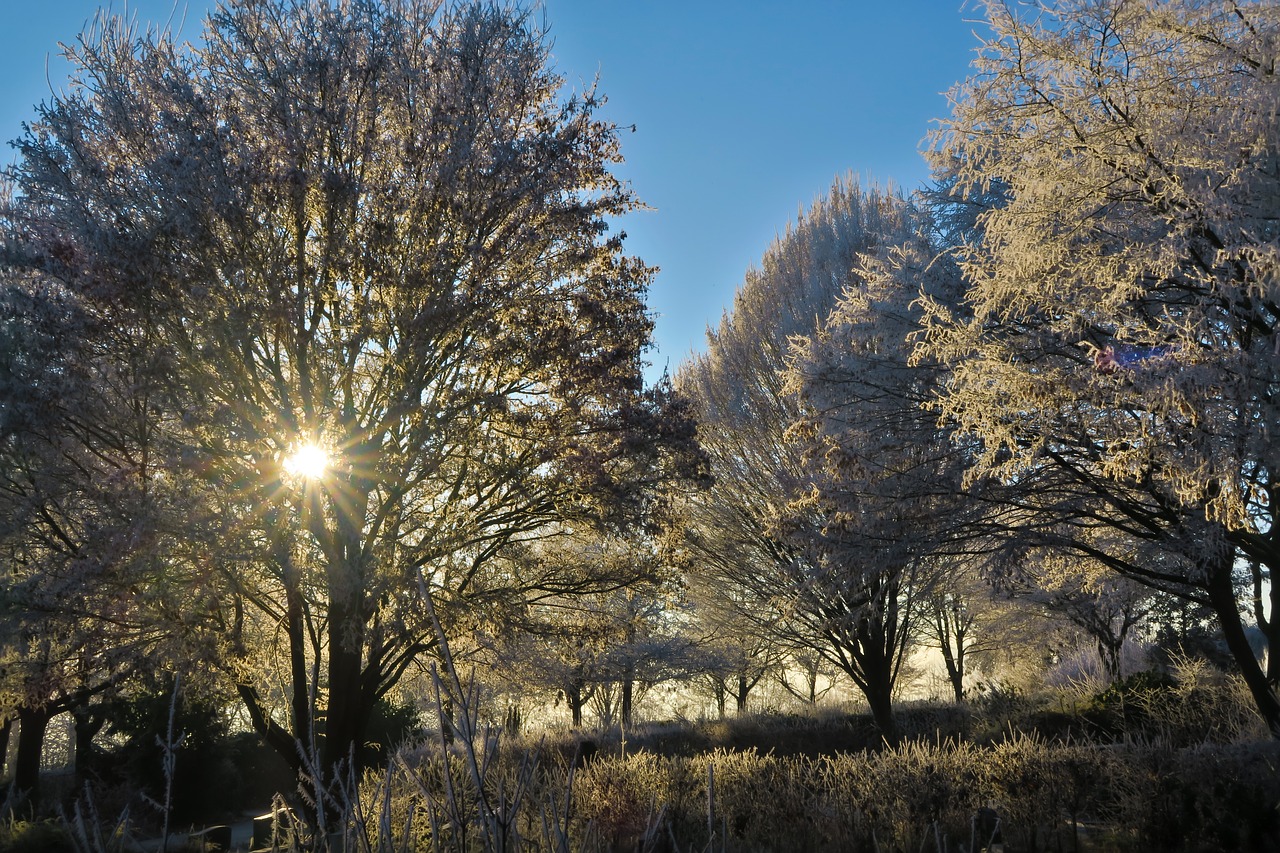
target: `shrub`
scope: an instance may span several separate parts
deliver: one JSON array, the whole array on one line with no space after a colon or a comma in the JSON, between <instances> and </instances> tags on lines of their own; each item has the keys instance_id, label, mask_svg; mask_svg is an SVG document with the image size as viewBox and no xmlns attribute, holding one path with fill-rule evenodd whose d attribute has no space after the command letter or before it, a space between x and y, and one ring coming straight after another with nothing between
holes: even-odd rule
<instances>
[{"instance_id":1,"label":"shrub","mask_svg":"<svg viewBox=\"0 0 1280 853\"><path fill-rule=\"evenodd\" d=\"M828 850L846 846L917 850L927 845L932 849L938 839L950 839L952 844L967 837L970 818L979 805L977 750L965 743L945 742L939 744L911 743L877 753L841 756L825 761L820 781L826 801Z\"/></svg>"},{"instance_id":2,"label":"shrub","mask_svg":"<svg viewBox=\"0 0 1280 853\"><path fill-rule=\"evenodd\" d=\"M1246 738L1265 737L1259 717L1241 680L1218 671L1201 659L1179 658L1172 673L1153 671L1139 673L1117 682L1095 696L1086 713L1099 732L1113 738L1141 738L1184 746L1207 742L1226 743Z\"/></svg>"},{"instance_id":3,"label":"shrub","mask_svg":"<svg viewBox=\"0 0 1280 853\"><path fill-rule=\"evenodd\" d=\"M174 821L183 823L199 821L243 806L237 799L237 774L228 750L228 729L223 709L217 703L180 693L173 717L173 733L177 747L172 790L171 813ZM118 701L111 710L112 733L124 742L111 754L109 763L114 772L105 776L104 782L121 784L127 789L141 793L159 806L164 805L166 782L162 747L159 741L169 730L173 693L173 685L157 684L150 690Z\"/></svg>"},{"instance_id":4,"label":"shrub","mask_svg":"<svg viewBox=\"0 0 1280 853\"><path fill-rule=\"evenodd\" d=\"M76 853L76 848L70 834L64 826L54 821L33 821L11 820L4 824L0 824L0 853L65 853Z\"/></svg>"},{"instance_id":5,"label":"shrub","mask_svg":"<svg viewBox=\"0 0 1280 853\"><path fill-rule=\"evenodd\" d=\"M1123 767L1109 748L1099 745L1050 743L1036 736L1020 735L997 745L982 754L983 789L986 799L1002 817L1005 837L1013 840L1018 849L1039 849L1051 843L1061 850L1067 831L1075 835L1082 817L1096 815L1110 804L1115 786L1123 776Z\"/></svg>"},{"instance_id":6,"label":"shrub","mask_svg":"<svg viewBox=\"0 0 1280 853\"><path fill-rule=\"evenodd\" d=\"M687 769L687 760L667 758L649 753L638 753L625 758L609 756L595 759L576 776L573 794L579 815L591 824L593 831L613 849L631 849L648 835L658 834L672 819L671 813L675 813L677 822L684 823L683 816L689 813L686 800L692 797L692 784L681 784L677 772Z\"/></svg>"},{"instance_id":7,"label":"shrub","mask_svg":"<svg viewBox=\"0 0 1280 853\"><path fill-rule=\"evenodd\" d=\"M364 767L384 767L391 754L402 744L418 736L422 726L421 713L411 701L395 701L383 696L375 704L364 734L364 746L361 751L360 762Z\"/></svg>"},{"instance_id":8,"label":"shrub","mask_svg":"<svg viewBox=\"0 0 1280 853\"><path fill-rule=\"evenodd\" d=\"M1132 828L1130 835L1135 849L1272 851L1280 848L1280 743L1272 741L1234 744L1203 744L1179 749L1168 744L1126 747L1125 760L1134 770L1128 797L1122 802L1114 823Z\"/></svg>"},{"instance_id":9,"label":"shrub","mask_svg":"<svg viewBox=\"0 0 1280 853\"><path fill-rule=\"evenodd\" d=\"M973 714L970 708L964 705L929 701L906 704L895 711L902 740L917 740L939 742L949 740L968 740L973 727Z\"/></svg>"},{"instance_id":10,"label":"shrub","mask_svg":"<svg viewBox=\"0 0 1280 853\"><path fill-rule=\"evenodd\" d=\"M763 756L756 752L717 752L691 759L689 776L697 785L695 796L684 801L690 809L700 802L705 804L700 815L696 812L687 817L688 824L696 824L698 816L706 816L701 826L688 826L682 837L700 847L704 841L709 849L726 849L738 851L787 851L813 849L818 840L810 818L818 806L818 794L814 761L800 756L784 758Z\"/></svg>"}]
</instances>

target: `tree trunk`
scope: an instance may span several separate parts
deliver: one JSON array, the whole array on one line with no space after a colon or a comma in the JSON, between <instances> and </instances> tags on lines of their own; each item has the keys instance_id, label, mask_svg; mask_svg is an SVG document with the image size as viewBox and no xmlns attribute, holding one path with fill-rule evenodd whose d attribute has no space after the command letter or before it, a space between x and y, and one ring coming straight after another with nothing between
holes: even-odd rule
<instances>
[{"instance_id":1,"label":"tree trunk","mask_svg":"<svg viewBox=\"0 0 1280 853\"><path fill-rule=\"evenodd\" d=\"M342 499L335 502L336 528L333 532L337 553L328 557L327 578L330 604L328 613L329 673L322 772L327 776L326 783L334 787L346 771L352 771L357 779L362 768L358 763L365 732L375 704L380 675L372 661L366 666L364 655L371 627L365 605L366 579L362 539L356 519L362 519L368 496L362 483L353 478L336 478L335 482ZM317 539L329 533L318 521L318 513L310 519Z\"/></svg>"},{"instance_id":2,"label":"tree trunk","mask_svg":"<svg viewBox=\"0 0 1280 853\"><path fill-rule=\"evenodd\" d=\"M15 760L14 787L20 796L25 797L33 813L39 804L41 762L44 742L48 724L51 718L51 711L46 707L30 708L21 706L18 710L19 731L17 756Z\"/></svg>"},{"instance_id":3,"label":"tree trunk","mask_svg":"<svg viewBox=\"0 0 1280 853\"><path fill-rule=\"evenodd\" d=\"M1270 618L1265 620L1258 620L1260 625L1263 629L1267 645L1267 680L1273 689L1280 688L1280 585L1273 577L1270 583Z\"/></svg>"},{"instance_id":4,"label":"tree trunk","mask_svg":"<svg viewBox=\"0 0 1280 853\"><path fill-rule=\"evenodd\" d=\"M964 693L963 683L964 677L962 658L958 657L951 647L950 634L940 634L940 646L949 682L953 691L954 701L958 704L963 703Z\"/></svg>"},{"instance_id":5,"label":"tree trunk","mask_svg":"<svg viewBox=\"0 0 1280 853\"><path fill-rule=\"evenodd\" d=\"M1273 737L1280 740L1280 702L1260 666L1246 635L1240 615L1232 582L1230 560L1215 568L1207 586L1211 606L1218 618L1226 643L1255 702L1257 708Z\"/></svg>"},{"instance_id":6,"label":"tree trunk","mask_svg":"<svg viewBox=\"0 0 1280 853\"><path fill-rule=\"evenodd\" d=\"M886 626L896 627L895 620L891 617L883 619L868 619L861 622L857 629L856 648L853 653L860 671L854 679L862 690L870 708L874 722L886 744L892 747L898 743L899 737L892 705L892 696L894 687L896 655L898 651L894 630Z\"/></svg>"},{"instance_id":7,"label":"tree trunk","mask_svg":"<svg viewBox=\"0 0 1280 853\"><path fill-rule=\"evenodd\" d=\"M1117 640L1113 637L1104 637L1100 635L1096 639L1096 645L1108 684L1116 683L1121 678L1121 647L1124 639Z\"/></svg>"},{"instance_id":8,"label":"tree trunk","mask_svg":"<svg viewBox=\"0 0 1280 853\"><path fill-rule=\"evenodd\" d=\"M622 683L622 690L620 716L622 725L628 727L632 725L633 698L634 693L635 671L634 663L628 662L625 668Z\"/></svg>"},{"instance_id":9,"label":"tree trunk","mask_svg":"<svg viewBox=\"0 0 1280 853\"><path fill-rule=\"evenodd\" d=\"M93 770L95 759L93 740L106 724L106 715L84 707L79 707L73 711L75 744L74 749L74 762L76 778L81 783L87 781L89 773Z\"/></svg>"},{"instance_id":10,"label":"tree trunk","mask_svg":"<svg viewBox=\"0 0 1280 853\"><path fill-rule=\"evenodd\" d=\"M302 750L310 750L312 742L314 715L309 688L309 672L306 663L306 644L303 600L294 578L286 581L286 631L290 647L291 709L295 750L300 743Z\"/></svg>"},{"instance_id":11,"label":"tree trunk","mask_svg":"<svg viewBox=\"0 0 1280 853\"><path fill-rule=\"evenodd\" d=\"M570 707L571 713L572 725L575 729L581 728L585 701L583 697L584 683L581 679L576 679L565 691L566 701Z\"/></svg>"},{"instance_id":12,"label":"tree trunk","mask_svg":"<svg viewBox=\"0 0 1280 853\"><path fill-rule=\"evenodd\" d=\"M750 687L747 676L742 672L737 676L738 689L735 695L736 705L736 712L743 715L747 710Z\"/></svg>"},{"instance_id":13,"label":"tree trunk","mask_svg":"<svg viewBox=\"0 0 1280 853\"><path fill-rule=\"evenodd\" d=\"M873 720L885 744L889 746L897 745L899 737L892 705L892 685L886 682L865 687L863 691L869 705Z\"/></svg>"},{"instance_id":14,"label":"tree trunk","mask_svg":"<svg viewBox=\"0 0 1280 853\"><path fill-rule=\"evenodd\" d=\"M863 636L859 649L854 652L852 664L848 662L842 667L859 688L867 702L875 725L881 734L882 740L892 747L898 743L899 737L892 705L892 696L894 684L893 659L885 654L883 644L877 649L877 644L865 642L868 638Z\"/></svg>"},{"instance_id":15,"label":"tree trunk","mask_svg":"<svg viewBox=\"0 0 1280 853\"><path fill-rule=\"evenodd\" d=\"M368 698L363 676L361 651L364 623L356 602L332 602L330 608L329 635L329 687L320 770L329 784L342 768L348 768L358 753L363 733L373 702ZM337 598L336 590L332 595Z\"/></svg>"},{"instance_id":16,"label":"tree trunk","mask_svg":"<svg viewBox=\"0 0 1280 853\"><path fill-rule=\"evenodd\" d=\"M8 750L14 718L8 716L0 726L0 780L7 779L8 763Z\"/></svg>"}]
</instances>

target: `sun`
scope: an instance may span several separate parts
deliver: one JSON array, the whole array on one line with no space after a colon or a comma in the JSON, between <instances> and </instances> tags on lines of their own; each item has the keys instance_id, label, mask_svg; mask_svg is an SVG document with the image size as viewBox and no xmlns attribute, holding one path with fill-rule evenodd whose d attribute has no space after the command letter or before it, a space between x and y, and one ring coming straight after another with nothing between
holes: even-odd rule
<instances>
[{"instance_id":1,"label":"sun","mask_svg":"<svg viewBox=\"0 0 1280 853\"><path fill-rule=\"evenodd\" d=\"M286 472L293 476L308 479L317 479L323 476L330 463L329 454L321 447L313 443L309 443L300 446L282 462Z\"/></svg>"}]
</instances>

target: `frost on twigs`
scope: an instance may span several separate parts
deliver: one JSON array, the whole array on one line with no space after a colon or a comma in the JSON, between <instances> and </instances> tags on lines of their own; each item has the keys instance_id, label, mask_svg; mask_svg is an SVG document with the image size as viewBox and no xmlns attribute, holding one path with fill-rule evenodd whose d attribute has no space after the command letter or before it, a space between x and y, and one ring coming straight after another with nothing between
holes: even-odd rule
<instances>
[{"instance_id":1,"label":"frost on twigs","mask_svg":"<svg viewBox=\"0 0 1280 853\"><path fill-rule=\"evenodd\" d=\"M574 525L618 530L644 523L661 482L688 469L691 429L668 393L643 388L643 357L653 327L644 303L652 269L626 253L607 223L638 203L610 170L620 158L616 128L596 115L601 94L568 92L550 64L549 42L527 13L505 3L263 1L218 5L194 46L105 17L70 50L72 84L47 104L22 140L3 208L9 260L26 275L66 294L92 326L85 348L110 418L93 410L87 451L104 469L133 470L143 462L188 501L165 519L171 529L147 544L161 580L145 590L199 590L198 608L160 601L145 615L166 630L205 642L254 725L298 771L298 741L314 753L321 778L347 758L375 704L435 642L412 581L424 574L452 629L489 606L517 606L532 586L513 569L512 548ZM292 453L310 437L323 438L325 457L300 470Z\"/></svg>"},{"instance_id":2,"label":"frost on twigs","mask_svg":"<svg viewBox=\"0 0 1280 853\"><path fill-rule=\"evenodd\" d=\"M967 282L964 311L925 300L925 328L916 357L949 364L950 375L932 407L975 449L967 480L997 489L1023 489L1024 497L1009 517L1020 532L1148 584L1211 605L1263 715L1280 735L1280 701L1247 645L1234 584L1239 567L1248 566L1257 590L1276 567L1278 424L1280 420L1280 281L1276 250L1280 217L1280 128L1275 119L1280 96L1280 8L1269 2L1075 0L1032 6L992 0L984 4L992 28L969 79L953 93L954 111L933 136L935 164L952 178L952 198L958 205L1000 189L1000 201L984 210L954 252ZM1261 608L1254 608L1273 648L1280 637Z\"/></svg>"},{"instance_id":3,"label":"frost on twigs","mask_svg":"<svg viewBox=\"0 0 1280 853\"><path fill-rule=\"evenodd\" d=\"M958 170L960 193L977 192L997 181L1008 187L1007 201L983 214L983 237L962 247L959 258L971 283L972 320L931 314L927 347L939 357L962 362L940 403L945 411L1002 452L984 457L981 468L1011 472L1050 446L1080 435L1119 454L1101 462L1119 479L1154 478L1188 504L1237 529L1261 531L1270 510L1254 501L1256 478L1270 476L1257 462L1276 458L1273 434L1277 350L1276 175L1276 37L1280 19L1273 4L1062 3L1036 12L993 1L987 5L994 32L977 61L975 77L956 91L956 109L933 138L938 161Z\"/></svg>"}]
</instances>

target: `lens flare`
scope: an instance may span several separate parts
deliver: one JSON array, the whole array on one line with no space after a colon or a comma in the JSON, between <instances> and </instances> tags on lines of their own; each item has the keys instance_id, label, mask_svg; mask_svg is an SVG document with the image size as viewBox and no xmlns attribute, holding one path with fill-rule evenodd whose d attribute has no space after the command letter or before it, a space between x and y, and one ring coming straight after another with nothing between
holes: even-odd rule
<instances>
[{"instance_id":1,"label":"lens flare","mask_svg":"<svg viewBox=\"0 0 1280 853\"><path fill-rule=\"evenodd\" d=\"M315 444L309 443L299 447L283 461L283 466L286 472L293 476L308 479L317 479L323 476L329 466L330 458L327 452L321 447Z\"/></svg>"}]
</instances>

